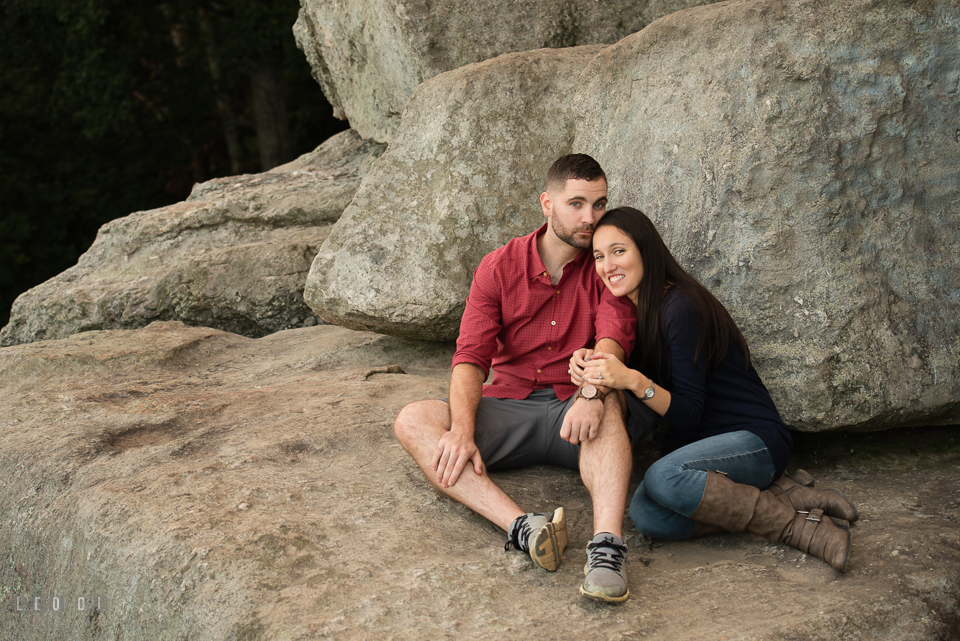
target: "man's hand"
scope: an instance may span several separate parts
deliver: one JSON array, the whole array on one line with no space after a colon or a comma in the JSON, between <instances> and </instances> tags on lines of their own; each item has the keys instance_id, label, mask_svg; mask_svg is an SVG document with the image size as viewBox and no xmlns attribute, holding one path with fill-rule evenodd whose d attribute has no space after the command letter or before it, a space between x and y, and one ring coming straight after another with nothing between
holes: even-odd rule
<instances>
[{"instance_id":1,"label":"man's hand","mask_svg":"<svg viewBox=\"0 0 960 641\"><path fill-rule=\"evenodd\" d=\"M439 441L433 459L433 468L437 473L436 481L442 488L449 488L456 483L468 462L472 462L476 474L480 475L483 471L483 464L480 454L472 437L451 430L444 434Z\"/></svg>"},{"instance_id":2,"label":"man's hand","mask_svg":"<svg viewBox=\"0 0 960 641\"><path fill-rule=\"evenodd\" d=\"M598 432L604 409L604 404L602 400L591 400L581 398L576 400L566 414L560 432L561 437L575 445L595 438Z\"/></svg>"},{"instance_id":3,"label":"man's hand","mask_svg":"<svg viewBox=\"0 0 960 641\"><path fill-rule=\"evenodd\" d=\"M583 383L583 375L584 367L589 363L588 359L595 351L589 348L582 348L575 351L571 357L569 371L571 375L571 383L580 387Z\"/></svg>"}]
</instances>

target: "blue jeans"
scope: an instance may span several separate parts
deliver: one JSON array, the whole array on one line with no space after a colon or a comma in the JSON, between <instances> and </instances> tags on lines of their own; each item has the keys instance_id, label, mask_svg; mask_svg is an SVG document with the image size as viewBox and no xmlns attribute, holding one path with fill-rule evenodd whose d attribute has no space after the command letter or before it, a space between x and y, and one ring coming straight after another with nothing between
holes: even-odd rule
<instances>
[{"instance_id":1,"label":"blue jeans","mask_svg":"<svg viewBox=\"0 0 960 641\"><path fill-rule=\"evenodd\" d=\"M747 431L738 431L703 439L675 450L657 461L648 469L630 504L629 513L638 531L647 536L655 538L680 539L691 538L695 523L690 519L703 497L708 470L723 472L732 480L738 483L751 485L763 490L773 482L776 469L768 449L759 437Z\"/></svg>"}]
</instances>

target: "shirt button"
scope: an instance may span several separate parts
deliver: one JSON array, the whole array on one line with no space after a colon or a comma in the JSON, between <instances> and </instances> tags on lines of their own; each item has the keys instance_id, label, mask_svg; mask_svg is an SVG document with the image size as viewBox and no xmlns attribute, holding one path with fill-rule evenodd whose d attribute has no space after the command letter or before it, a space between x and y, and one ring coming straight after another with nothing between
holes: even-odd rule
<instances>
[{"instance_id":1,"label":"shirt button","mask_svg":"<svg viewBox=\"0 0 960 641\"><path fill-rule=\"evenodd\" d=\"M549 351L553 349L551 348L553 347L549 346L546 349Z\"/></svg>"},{"instance_id":2,"label":"shirt button","mask_svg":"<svg viewBox=\"0 0 960 641\"><path fill-rule=\"evenodd\" d=\"M551 321L551 325L556 325L556 321Z\"/></svg>"},{"instance_id":3,"label":"shirt button","mask_svg":"<svg viewBox=\"0 0 960 641\"><path fill-rule=\"evenodd\" d=\"M541 371L540 369L537 369L537 372L538 374L542 372Z\"/></svg>"}]
</instances>

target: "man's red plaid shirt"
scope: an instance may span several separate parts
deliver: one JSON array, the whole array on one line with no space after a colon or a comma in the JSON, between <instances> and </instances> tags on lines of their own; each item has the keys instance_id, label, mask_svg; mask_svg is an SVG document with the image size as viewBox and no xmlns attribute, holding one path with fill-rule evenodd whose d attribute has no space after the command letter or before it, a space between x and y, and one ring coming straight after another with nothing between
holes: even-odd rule
<instances>
[{"instance_id":1,"label":"man's red plaid shirt","mask_svg":"<svg viewBox=\"0 0 960 641\"><path fill-rule=\"evenodd\" d=\"M525 399L533 389L553 387L559 400L565 400L577 392L567 372L571 353L582 347L591 347L602 338L614 339L629 355L635 341L635 309L629 299L613 297L596 272L591 251L585 251L567 265L558 284L553 285L537 250L536 239L548 229L546 224L534 233L513 240L484 257L475 272L462 321L453 364L471 363L480 367L488 375L492 366L494 373L492 383L483 387L483 396L514 399Z\"/></svg>"}]
</instances>

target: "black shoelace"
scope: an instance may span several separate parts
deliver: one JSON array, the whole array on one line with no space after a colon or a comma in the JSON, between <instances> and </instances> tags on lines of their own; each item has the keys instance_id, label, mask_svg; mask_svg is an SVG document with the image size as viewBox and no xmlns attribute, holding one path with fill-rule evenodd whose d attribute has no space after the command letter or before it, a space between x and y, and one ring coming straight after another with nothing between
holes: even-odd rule
<instances>
[{"instance_id":1,"label":"black shoelace","mask_svg":"<svg viewBox=\"0 0 960 641\"><path fill-rule=\"evenodd\" d=\"M523 515L516 520L508 535L508 539L504 546L506 552L512 548L525 552L529 552L528 543L531 533L531 529L527 521L527 515Z\"/></svg>"},{"instance_id":2,"label":"black shoelace","mask_svg":"<svg viewBox=\"0 0 960 641\"><path fill-rule=\"evenodd\" d=\"M589 554L589 563L590 569L602 568L606 568L618 573L621 571L627 549L625 545L618 544L611 540L603 539L601 541L589 543L587 547Z\"/></svg>"}]
</instances>

